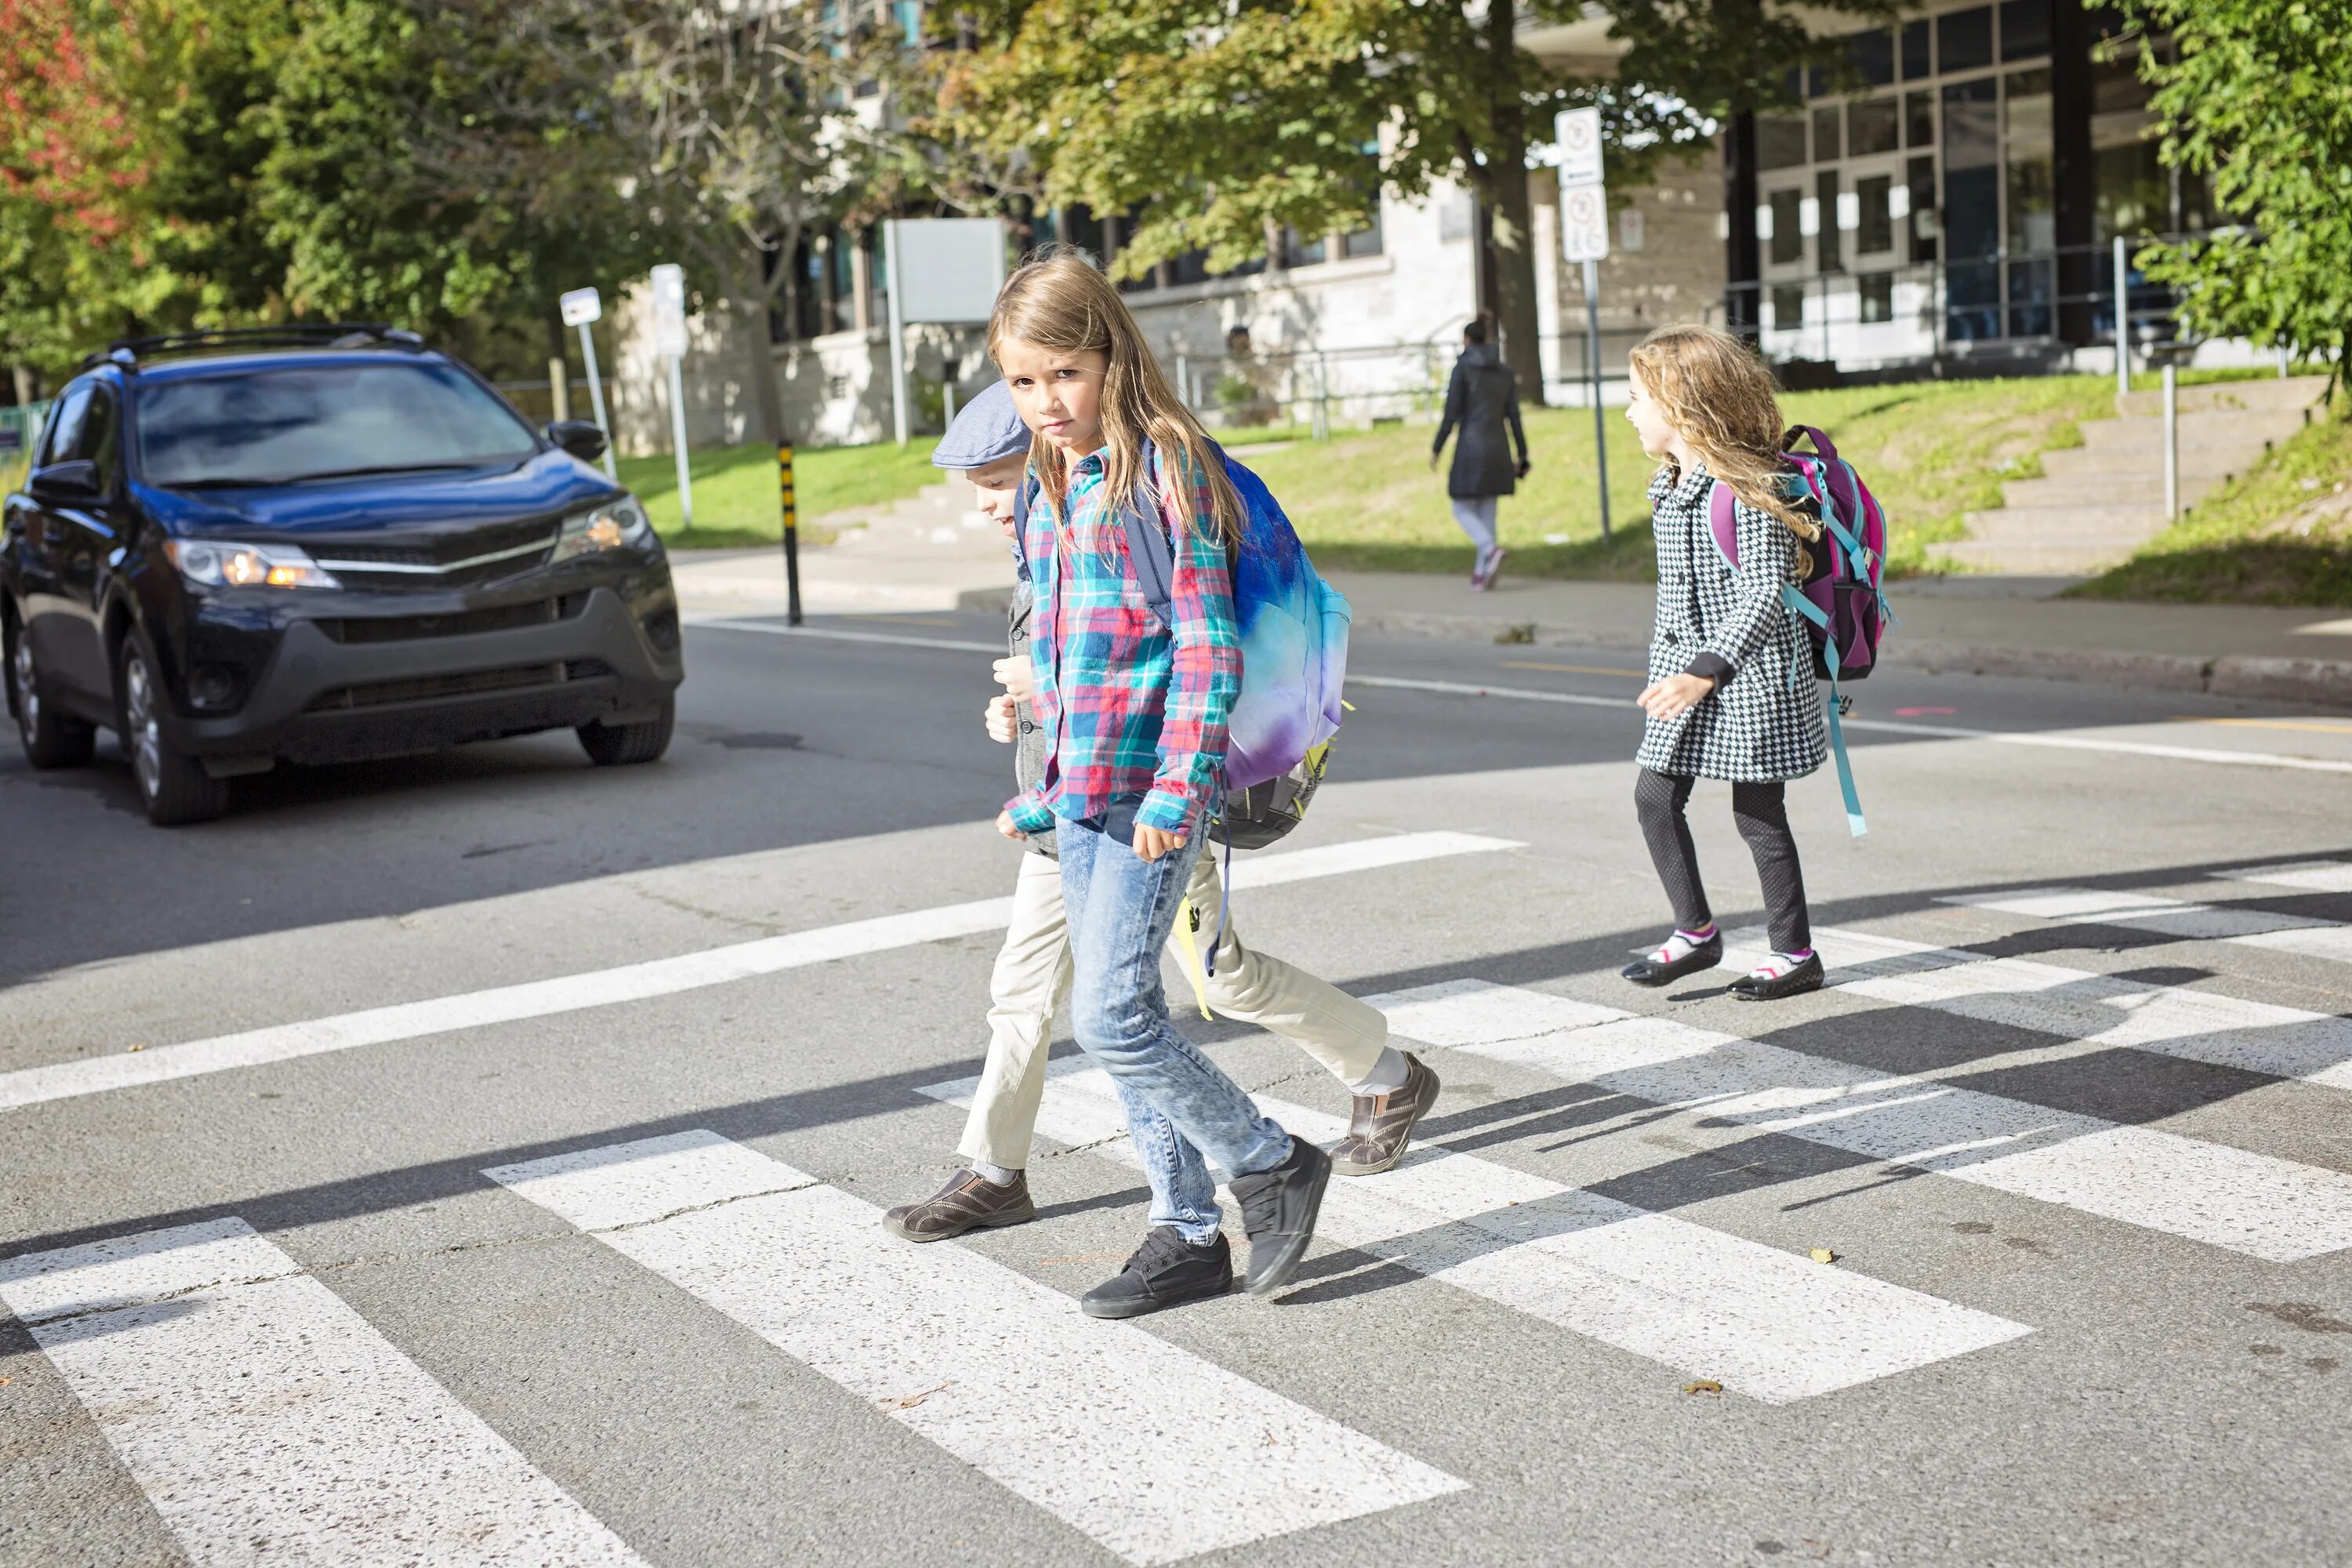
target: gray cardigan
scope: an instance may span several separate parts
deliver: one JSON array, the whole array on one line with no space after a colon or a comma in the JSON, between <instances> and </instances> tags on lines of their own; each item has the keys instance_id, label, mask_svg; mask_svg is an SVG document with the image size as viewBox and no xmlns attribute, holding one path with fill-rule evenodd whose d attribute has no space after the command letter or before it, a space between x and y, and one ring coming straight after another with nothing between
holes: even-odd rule
<instances>
[{"instance_id":1,"label":"gray cardigan","mask_svg":"<svg viewBox=\"0 0 2352 1568\"><path fill-rule=\"evenodd\" d=\"M1046 739L1028 702L1016 704L1017 734L1014 745L1014 761L1017 788L1024 794L1034 789L1044 776L1046 758ZM1008 646L1012 658L1028 658L1031 640L1030 627L1034 606L1034 592L1025 575L1018 579L1008 613ZM1034 852L1057 858L1055 834L1050 830L1028 836L1028 846Z\"/></svg>"}]
</instances>

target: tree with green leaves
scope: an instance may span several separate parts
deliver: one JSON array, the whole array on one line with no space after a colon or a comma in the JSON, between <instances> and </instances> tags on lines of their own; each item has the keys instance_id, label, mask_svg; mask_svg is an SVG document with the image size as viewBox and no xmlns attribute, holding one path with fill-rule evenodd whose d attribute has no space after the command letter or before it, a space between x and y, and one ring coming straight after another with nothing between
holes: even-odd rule
<instances>
[{"instance_id":1,"label":"tree with green leaves","mask_svg":"<svg viewBox=\"0 0 2352 1568\"><path fill-rule=\"evenodd\" d=\"M1541 399L1528 161L1562 107L1601 106L1612 182L1634 182L1659 158L1694 151L1725 115L1778 101L1783 70L1819 47L1794 16L1748 0L1685 5L1650 0L1603 0L1625 50L1612 76L1580 79L1540 59L1523 44L1523 26L1582 19L1582 0L1134 0L1108 9L1085 0L983 0L962 10L978 47L950 58L940 90L943 124L981 147L1032 158L1045 202L1135 216L1114 270L1129 277L1186 248L1204 248L1218 270L1265 252L1270 227L1287 225L1310 233L1358 226L1375 210L1382 187L1411 200L1444 178L1470 185L1489 212L1496 257L1496 311L1524 399ZM1838 9L1884 15L1883 0L1840 0Z\"/></svg>"},{"instance_id":2,"label":"tree with green leaves","mask_svg":"<svg viewBox=\"0 0 2352 1568\"><path fill-rule=\"evenodd\" d=\"M2140 74L2151 84L2163 163L2206 177L2217 209L2233 216L2238 225L2205 238L2150 246L2137 254L2151 278L2179 289L2182 323L2200 335L2231 335L2333 363L2330 393L2352 360L2352 62L2344 43L2352 34L2352 2L2329 0L2122 0L2126 15L2149 33L2169 32L2170 50L2140 49Z\"/></svg>"}]
</instances>

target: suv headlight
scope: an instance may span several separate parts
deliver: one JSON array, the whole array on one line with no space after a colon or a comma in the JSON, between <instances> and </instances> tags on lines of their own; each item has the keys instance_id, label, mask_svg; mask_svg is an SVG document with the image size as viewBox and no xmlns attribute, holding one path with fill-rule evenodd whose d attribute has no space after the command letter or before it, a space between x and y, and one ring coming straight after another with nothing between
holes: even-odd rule
<instances>
[{"instance_id":1,"label":"suv headlight","mask_svg":"<svg viewBox=\"0 0 2352 1568\"><path fill-rule=\"evenodd\" d=\"M639 503L633 497L625 496L565 518L551 561L558 562L625 547L642 548L653 536L650 522Z\"/></svg>"},{"instance_id":2,"label":"suv headlight","mask_svg":"<svg viewBox=\"0 0 2352 1568\"><path fill-rule=\"evenodd\" d=\"M299 547L282 544L262 545L170 540L163 546L167 556L188 582L208 586L253 586L336 589L341 584Z\"/></svg>"}]
</instances>

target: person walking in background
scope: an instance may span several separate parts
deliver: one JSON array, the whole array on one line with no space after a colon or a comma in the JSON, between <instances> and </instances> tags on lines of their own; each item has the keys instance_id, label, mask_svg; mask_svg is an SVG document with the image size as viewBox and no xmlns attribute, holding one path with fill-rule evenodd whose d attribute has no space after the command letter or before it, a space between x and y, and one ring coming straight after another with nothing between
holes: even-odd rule
<instances>
[{"instance_id":1,"label":"person walking in background","mask_svg":"<svg viewBox=\"0 0 2352 1568\"><path fill-rule=\"evenodd\" d=\"M1464 330L1464 350L1453 370L1440 426L1429 458L1433 471L1449 436L1460 430L1448 476L1448 492L1456 521L1475 545L1471 586L1478 592L1490 588L1507 553L1497 541L1497 499L1515 492L1517 480L1527 476L1530 465L1513 375L1492 342L1484 318L1473 320ZM1506 437L1506 426L1518 453L1515 464Z\"/></svg>"},{"instance_id":2,"label":"person walking in background","mask_svg":"<svg viewBox=\"0 0 2352 1568\"><path fill-rule=\"evenodd\" d=\"M1822 529L1812 502L1796 503L1782 451L1783 426L1769 372L1742 342L1714 328L1678 325L1654 331L1632 354L1628 414L1645 452L1662 461L1650 488L1657 564L1656 614L1645 689L1636 698L1646 715L1635 794L1642 829L1678 924L1664 942L1622 972L1633 983L1654 987L1720 963L1725 947L1706 901L1685 813L1696 777L1730 781L1735 824L1752 852L1767 907L1771 952L1729 989L1742 1000L1774 999L1820 988L1824 968L1811 944L1804 883L1784 804L1785 782L1818 770L1827 755L1825 717L1807 636L1782 596L1783 584L1804 583L1818 567ZM1710 531L1711 499L1718 482L1731 491L1738 566L1731 566Z\"/></svg>"}]
</instances>

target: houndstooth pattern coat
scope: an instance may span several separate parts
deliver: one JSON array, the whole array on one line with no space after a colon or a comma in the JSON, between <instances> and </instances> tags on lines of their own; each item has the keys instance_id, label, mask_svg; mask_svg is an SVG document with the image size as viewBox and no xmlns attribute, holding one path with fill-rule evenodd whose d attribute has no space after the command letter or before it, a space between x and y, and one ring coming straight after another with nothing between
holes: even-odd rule
<instances>
[{"instance_id":1,"label":"houndstooth pattern coat","mask_svg":"<svg viewBox=\"0 0 2352 1568\"><path fill-rule=\"evenodd\" d=\"M1650 488L1657 562L1656 616L1648 664L1652 683L1684 671L1717 678L1716 689L1673 721L1647 721L1637 761L1653 772L1740 782L1783 781L1809 774L1822 764L1827 752L1825 715L1807 640L1797 616L1781 602L1780 589L1798 567L1797 540L1783 522L1742 502L1735 511L1740 570L1727 566L1709 533L1708 514L1712 479L1700 464L1683 476L1663 468Z\"/></svg>"}]
</instances>

